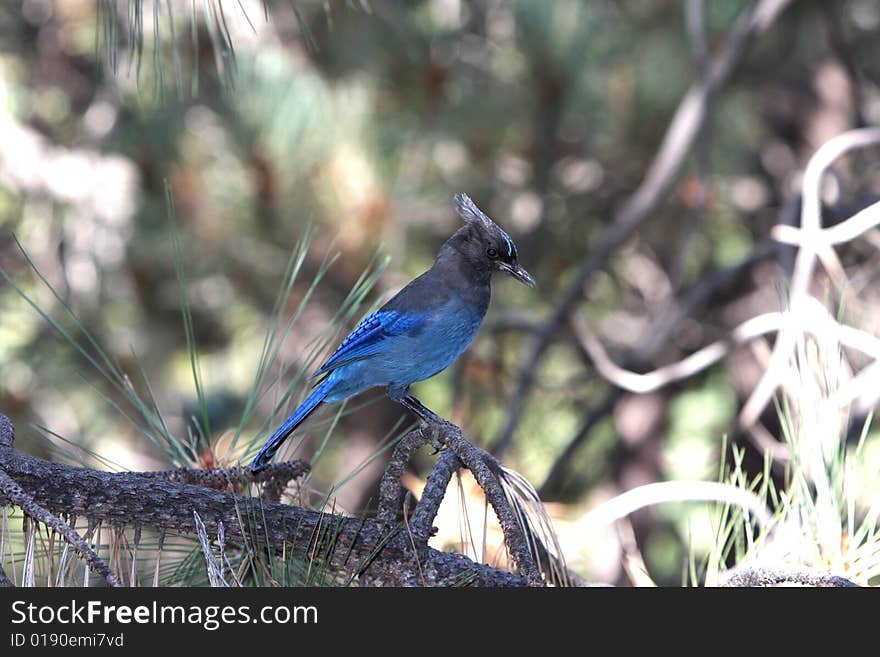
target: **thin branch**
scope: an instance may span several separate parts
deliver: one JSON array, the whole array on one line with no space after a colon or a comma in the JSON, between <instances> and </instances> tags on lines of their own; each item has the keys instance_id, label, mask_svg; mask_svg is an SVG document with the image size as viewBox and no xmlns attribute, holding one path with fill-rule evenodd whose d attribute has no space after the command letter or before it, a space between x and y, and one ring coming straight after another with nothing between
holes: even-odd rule
<instances>
[{"instance_id":1,"label":"thin branch","mask_svg":"<svg viewBox=\"0 0 880 657\"><path fill-rule=\"evenodd\" d=\"M649 328L644 331L639 341L642 346L638 349L632 360L642 362L653 359L668 340L681 321L690 316L699 308L707 305L713 297L731 287L755 266L778 255L781 246L773 240L765 238L755 244L747 256L734 265L708 273L678 298L672 300L667 311L661 315Z\"/></svg>"},{"instance_id":2,"label":"thin branch","mask_svg":"<svg viewBox=\"0 0 880 657\"><path fill-rule=\"evenodd\" d=\"M123 585L115 572L111 571L108 567L75 530L60 518L41 506L24 490L10 476L0 462L0 505L14 504L20 507L25 514L35 520L43 523L65 537L68 543L77 549L89 565L102 575L111 586L118 587ZM12 451L15 437L14 426L8 417L0 412L0 452ZM60 513L70 513L66 509Z\"/></svg>"},{"instance_id":3,"label":"thin branch","mask_svg":"<svg viewBox=\"0 0 880 657\"><path fill-rule=\"evenodd\" d=\"M849 218L833 226L826 228L820 228L817 234L810 236L797 227L781 224L774 226L771 230L771 236L779 242L803 247L808 246L818 251L824 246L844 243L855 239L880 224L880 202L875 202Z\"/></svg>"},{"instance_id":4,"label":"thin branch","mask_svg":"<svg viewBox=\"0 0 880 657\"><path fill-rule=\"evenodd\" d=\"M627 516L642 508L662 503L677 502L711 501L741 507L752 515L764 528L770 525L772 518L764 502L755 494L741 488L720 482L700 481L667 481L648 484L631 489L607 501L590 511L578 524L581 531L586 533L611 524L618 520Z\"/></svg>"},{"instance_id":5,"label":"thin branch","mask_svg":"<svg viewBox=\"0 0 880 657\"><path fill-rule=\"evenodd\" d=\"M790 288L790 311L799 316L809 297L809 286L818 255L830 247L822 239L821 196L821 185L824 175L834 161L851 150L880 144L880 128L868 128L846 132L824 143L812 156L804 173L802 185L801 234L802 244L797 253ZM795 325L795 330L785 330L780 332L774 345L769 364L755 388L741 410L738 421L740 428L747 429L755 424L782 380L782 376L796 343L797 331Z\"/></svg>"},{"instance_id":6,"label":"thin branch","mask_svg":"<svg viewBox=\"0 0 880 657\"><path fill-rule=\"evenodd\" d=\"M695 192L688 202L689 207L688 218L679 242L675 257L670 268L669 277L672 290L676 291L680 288L695 235L703 221L708 198L709 174L711 163L712 121L712 93L708 86L710 60L705 31L705 0L685 0L685 23L700 84L707 88L705 99L705 118L697 134L694 159L695 174L693 178L695 185Z\"/></svg>"},{"instance_id":7,"label":"thin branch","mask_svg":"<svg viewBox=\"0 0 880 657\"><path fill-rule=\"evenodd\" d=\"M669 304L670 309L648 328L638 340L641 346L636 353L626 359L626 363L639 364L651 360L664 344L683 318L693 313L695 309L706 304L712 297L730 286L752 267L776 255L781 247L774 240L766 239L757 243L749 254L739 263L705 276L677 300ZM612 388L596 403L585 411L577 431L557 458L539 490L543 499L551 496L558 488L577 451L589 435L595 425L612 411L616 403L625 395L621 388Z\"/></svg>"},{"instance_id":8,"label":"thin branch","mask_svg":"<svg viewBox=\"0 0 880 657\"><path fill-rule=\"evenodd\" d=\"M376 519L388 526L396 524L403 515L403 507L406 491L402 488L401 479L408 464L416 452L428 442L428 438L422 430L416 430L406 434L399 440L394 449L381 479L379 489L379 506Z\"/></svg>"},{"instance_id":9,"label":"thin branch","mask_svg":"<svg viewBox=\"0 0 880 657\"><path fill-rule=\"evenodd\" d=\"M872 359L872 365L880 360L880 339L867 332L836 321L819 301L809 296L798 315L788 312L775 312L762 314L745 321L730 332L728 336L705 347L679 361L644 374L635 373L619 366L611 360L601 343L582 318L578 317L573 323L579 342L593 360L596 370L611 383L621 389L640 394L653 391L680 380L690 377L722 359L735 346L771 332L800 331L819 337L831 336L841 344L858 351ZM848 389L838 397L840 407L853 400L852 389Z\"/></svg>"},{"instance_id":10,"label":"thin branch","mask_svg":"<svg viewBox=\"0 0 880 657\"><path fill-rule=\"evenodd\" d=\"M445 423L441 439L456 455L465 467L469 469L484 492L498 519L502 529L507 547L522 574L531 586L542 586L544 582L527 544L527 538L505 496L504 491L498 480L498 476L501 466L493 456L483 450L472 445L462 434L460 429L450 423Z\"/></svg>"},{"instance_id":11,"label":"thin branch","mask_svg":"<svg viewBox=\"0 0 880 657\"><path fill-rule=\"evenodd\" d=\"M82 556L90 567L100 574L112 587L121 587L122 584L117 574L111 570L84 539L71 527L60 518L39 504L13 480L0 464L0 504L7 505L11 504L20 507L25 514L37 522L41 522L63 536Z\"/></svg>"},{"instance_id":12,"label":"thin branch","mask_svg":"<svg viewBox=\"0 0 880 657\"><path fill-rule=\"evenodd\" d=\"M453 451L464 466L469 469L480 486L500 523L508 551L530 585L542 587L545 583L530 545L536 538L527 523L521 522L522 518L509 502L502 480L505 476L505 470L493 456L474 445L464 437L460 428L432 411L410 394L397 400L404 408L421 418L424 424L419 433L438 449L447 448Z\"/></svg>"},{"instance_id":13,"label":"thin branch","mask_svg":"<svg viewBox=\"0 0 880 657\"><path fill-rule=\"evenodd\" d=\"M488 461L490 469L494 470L507 504L515 515L517 526L521 529L532 560L550 583L562 586L591 586L567 567L549 517L537 493L522 475L501 466L490 455L478 449L474 457ZM423 549L434 532L433 523L453 475L464 464L453 449L447 449L440 456L429 474L420 499L407 525L415 550Z\"/></svg>"},{"instance_id":14,"label":"thin branch","mask_svg":"<svg viewBox=\"0 0 880 657\"><path fill-rule=\"evenodd\" d=\"M653 391L680 380L688 378L719 361L736 346L762 335L779 330L785 319L782 313L777 312L763 314L749 319L738 326L726 337L716 341L679 361L659 368L649 373L641 374L626 370L612 361L599 340L579 315L572 323L579 342L592 359L597 371L613 385L634 393L645 393Z\"/></svg>"},{"instance_id":15,"label":"thin branch","mask_svg":"<svg viewBox=\"0 0 880 657\"><path fill-rule=\"evenodd\" d=\"M454 473L463 466L461 461L453 451L447 450L441 454L428 476L420 499L412 515L410 526L417 540L422 539L426 545L429 538L433 533L432 527L449 484Z\"/></svg>"},{"instance_id":16,"label":"thin branch","mask_svg":"<svg viewBox=\"0 0 880 657\"><path fill-rule=\"evenodd\" d=\"M578 430L555 461L539 490L539 494L544 500L556 492L577 451L595 426L605 417L613 411L615 405L625 394L621 388L610 388L600 401L587 409L582 417Z\"/></svg>"},{"instance_id":17,"label":"thin branch","mask_svg":"<svg viewBox=\"0 0 880 657\"><path fill-rule=\"evenodd\" d=\"M880 224L880 202L876 202L830 228L822 228L811 236L800 229L782 223L772 228L771 238L758 243L748 257L737 265L703 279L664 315L646 331L637 354L626 360L638 364L649 360L666 341L677 323L729 282L737 279L744 270L777 253L779 242L811 247L838 281L843 270L829 246L852 240ZM585 332L582 324L574 323L574 330L579 343L594 361L599 371L614 384L635 392L645 392L692 374L722 357L727 350L721 340L677 363L644 375L629 372L611 362L598 342ZM547 496L557 487L568 464L595 424L611 410L622 395L612 389L600 402L586 412L581 426L555 463L541 488L542 495ZM788 323L798 330L829 326L828 319L832 322L837 339L846 346L857 349L875 361L880 360L877 351L880 341L874 336L855 328L836 323L822 306L810 303L817 314L804 315ZM865 397L865 391L877 388L866 383L877 380L878 368L871 364L866 367L838 392L833 400L841 407L862 398L859 408L863 410L872 404ZM767 436L761 425L753 421L746 426L741 423L739 428L763 449L771 448L774 458L784 458L788 451ZM771 314L749 320L738 328L728 340L746 339L753 328L758 335L761 321L771 321ZM788 204L783 210L784 215L795 205Z\"/></svg>"}]
</instances>

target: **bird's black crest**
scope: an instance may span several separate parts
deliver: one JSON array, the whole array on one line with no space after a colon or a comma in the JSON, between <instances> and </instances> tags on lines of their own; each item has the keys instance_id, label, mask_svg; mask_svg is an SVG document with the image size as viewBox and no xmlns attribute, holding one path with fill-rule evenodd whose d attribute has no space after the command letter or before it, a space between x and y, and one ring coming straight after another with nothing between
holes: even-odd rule
<instances>
[{"instance_id":1,"label":"bird's black crest","mask_svg":"<svg viewBox=\"0 0 880 657\"><path fill-rule=\"evenodd\" d=\"M454 198L457 211L460 217L467 223L478 223L488 228L495 226L494 222L484 213L480 210L469 196L463 193L457 193Z\"/></svg>"},{"instance_id":2,"label":"bird's black crest","mask_svg":"<svg viewBox=\"0 0 880 657\"><path fill-rule=\"evenodd\" d=\"M466 223L471 223L481 226L486 234L499 238L499 241L504 243L507 253L507 258L516 258L516 248L510 236L477 207L471 198L466 193L457 193L454 197L456 208L459 215Z\"/></svg>"}]
</instances>

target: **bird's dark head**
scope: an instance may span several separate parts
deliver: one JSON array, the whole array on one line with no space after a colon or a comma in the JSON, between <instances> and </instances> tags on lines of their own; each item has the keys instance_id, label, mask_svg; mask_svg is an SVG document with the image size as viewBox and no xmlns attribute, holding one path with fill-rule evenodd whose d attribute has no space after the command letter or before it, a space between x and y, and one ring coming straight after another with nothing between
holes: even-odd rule
<instances>
[{"instance_id":1,"label":"bird's dark head","mask_svg":"<svg viewBox=\"0 0 880 657\"><path fill-rule=\"evenodd\" d=\"M505 272L523 284L534 287L536 280L519 264L516 246L510 236L477 207L475 203L464 193L455 194L455 204L458 213L466 225L456 233L448 243L469 261L480 269Z\"/></svg>"}]
</instances>

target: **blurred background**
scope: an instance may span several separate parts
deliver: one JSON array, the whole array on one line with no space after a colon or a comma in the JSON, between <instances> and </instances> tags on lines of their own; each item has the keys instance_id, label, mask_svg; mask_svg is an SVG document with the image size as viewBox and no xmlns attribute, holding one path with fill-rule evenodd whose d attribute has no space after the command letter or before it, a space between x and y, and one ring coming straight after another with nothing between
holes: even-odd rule
<instances>
[{"instance_id":1,"label":"blurred background","mask_svg":"<svg viewBox=\"0 0 880 657\"><path fill-rule=\"evenodd\" d=\"M582 317L615 361L642 372L679 360L756 314L781 309L794 251L767 240L772 225L796 222L802 168L819 144L850 128L880 123L880 5L874 0L792 1L744 46L729 79L707 98L707 117L687 155L632 236L607 252L588 281L578 286L578 270L615 227L615 217L638 189L686 92L703 78L752 3L744 0L440 0L127 2L76 0L16 0L0 5L0 264L10 280L75 336L84 328L146 395L146 380L171 434L186 438L200 413L187 342L166 192L170 192L211 430L192 465L231 465L257 446L308 387L298 376L333 346L332 339L430 265L438 246L458 227L451 196L465 191L516 239L522 263L539 282L534 291L499 276L486 322L473 346L453 368L416 387L416 396L533 482L556 516L567 559L586 578L623 583L621 540L613 531L584 536L576 521L600 502L640 484L671 479L718 480L724 450L739 445L752 472L764 468L760 439L735 431L735 416L762 373L769 342L743 348L695 377L644 395L625 394L599 376L567 318ZM140 470L177 466L127 418L128 401L6 281L0 287L0 409L16 423L18 449L57 460L77 458L92 465ZM294 440L285 455L311 458L333 428L308 484L350 514L370 510L387 455L377 451L412 421L377 391L356 399L336 426L332 409ZM656 583L680 584L689 549L706 539L704 507L666 504L632 515L633 536ZM305 239L309 243L283 321L295 316L235 451L229 444L248 402L288 260ZM877 239L853 243L840 253L858 301L845 307L852 323L878 334ZM854 157L828 198L828 216L842 219L880 197L880 157ZM363 272L382 269L360 308L341 321L335 314ZM772 405L764 415L765 440L782 441ZM439 517L441 544L460 531L454 515ZM409 477L416 489L433 461L424 454ZM565 296L574 298L572 312L547 330ZM866 452L865 468L880 471L880 453ZM530 365L530 350L543 330L546 343ZM50 285L41 282L12 235ZM66 303L82 326L65 315Z\"/></svg>"}]
</instances>

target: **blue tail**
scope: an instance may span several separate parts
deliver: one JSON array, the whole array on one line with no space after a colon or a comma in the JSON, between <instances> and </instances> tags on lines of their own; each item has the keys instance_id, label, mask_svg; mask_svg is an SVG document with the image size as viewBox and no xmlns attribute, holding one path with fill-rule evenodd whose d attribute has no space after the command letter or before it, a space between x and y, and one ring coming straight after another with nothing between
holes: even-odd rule
<instances>
[{"instance_id":1,"label":"blue tail","mask_svg":"<svg viewBox=\"0 0 880 657\"><path fill-rule=\"evenodd\" d=\"M327 378L317 386L307 398L285 421L268 440L253 460L250 467L252 471L256 473L267 466L275 454L289 436L322 402L330 392L333 386L331 379Z\"/></svg>"}]
</instances>

